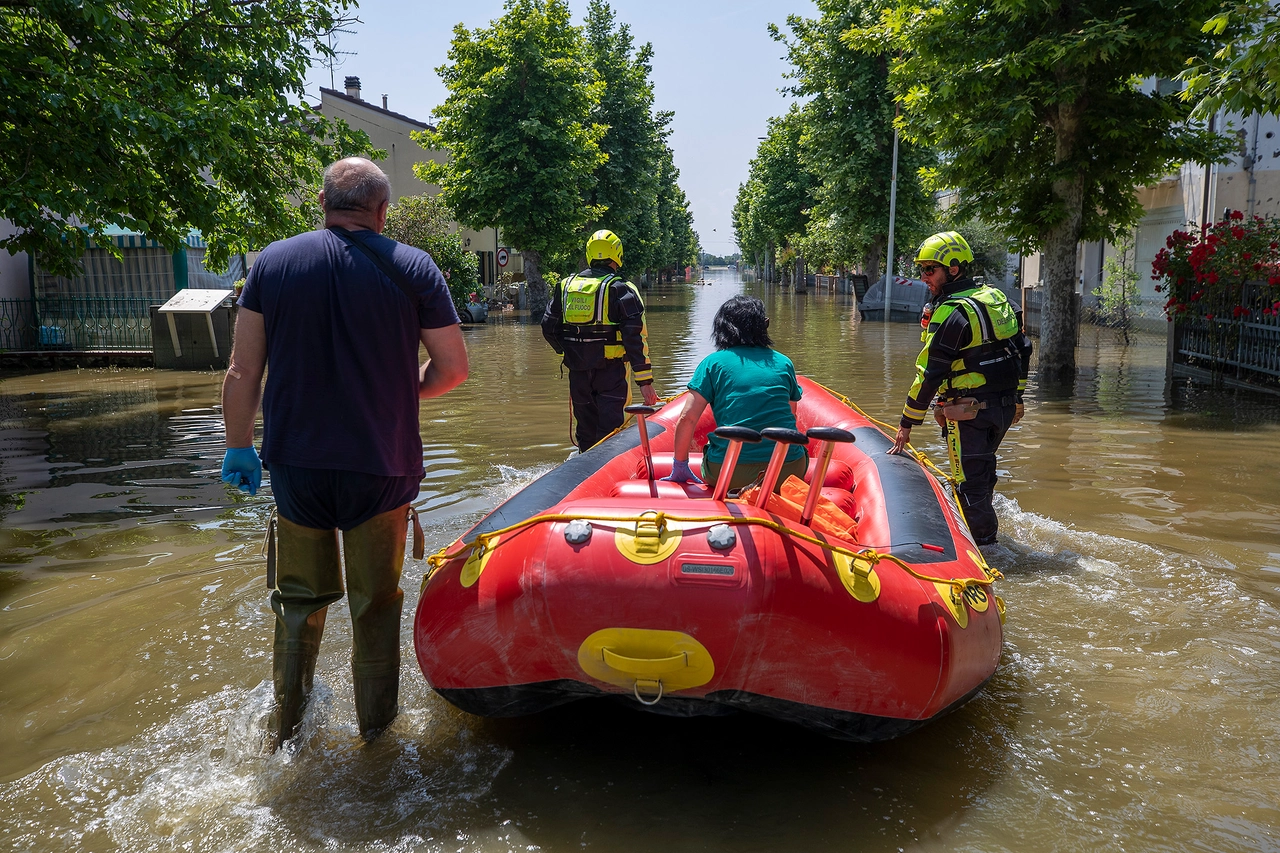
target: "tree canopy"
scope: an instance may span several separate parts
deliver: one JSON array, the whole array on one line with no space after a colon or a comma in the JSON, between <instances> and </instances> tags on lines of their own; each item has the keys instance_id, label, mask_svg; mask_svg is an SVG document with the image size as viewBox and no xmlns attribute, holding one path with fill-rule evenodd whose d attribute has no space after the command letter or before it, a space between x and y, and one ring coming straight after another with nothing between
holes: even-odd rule
<instances>
[{"instance_id":1,"label":"tree canopy","mask_svg":"<svg viewBox=\"0 0 1280 853\"><path fill-rule=\"evenodd\" d=\"M1068 383L1075 374L1075 266L1078 241L1112 237L1141 216L1135 188L1152 183L1180 162L1215 160L1224 152L1224 141L1187 122L1189 107L1175 95L1163 95L1140 79L1176 77L1190 57L1210 57L1227 33L1203 32L1200 25L1214 13L1218 0L1043 0L1032 4L985 0L903 0L886 4L882 18L870 26L850 26L844 37L853 46L875 55L891 54L890 84L904 108L899 125L907 139L936 146L940 159L929 175L936 188L958 188L962 215L975 213L1018 240L1023 249L1042 249L1046 295L1039 356L1041 382L1048 384Z\"/></svg>"},{"instance_id":2,"label":"tree canopy","mask_svg":"<svg viewBox=\"0 0 1280 853\"><path fill-rule=\"evenodd\" d=\"M457 25L446 63L438 69L449 93L445 103L436 109L437 127L414 136L423 146L449 151L448 161L416 164L415 172L422 180L440 185L442 198L466 225L477 229L496 225L523 254L532 312L539 315L548 298L540 268L542 254L567 251L598 211L585 201L595 186L595 171L607 159L599 144L607 128L595 120L604 85L589 60L581 30L572 24L566 0L507 0L503 17L473 31Z\"/></svg>"},{"instance_id":3,"label":"tree canopy","mask_svg":"<svg viewBox=\"0 0 1280 853\"><path fill-rule=\"evenodd\" d=\"M734 210L734 228L739 247L746 255L764 258L770 265L776 251L792 243L804 234L814 202L814 191L820 183L805 165L801 152L801 138L805 128L805 114L794 104L786 115L769 119L767 135L758 145L756 156L750 161L748 181L740 187Z\"/></svg>"},{"instance_id":4,"label":"tree canopy","mask_svg":"<svg viewBox=\"0 0 1280 853\"><path fill-rule=\"evenodd\" d=\"M383 234L392 239L426 251L444 274L456 307L462 309L468 304L471 294L478 290L479 263L476 254L465 247L461 237L453 228L455 216L439 198L424 194L404 197L389 207Z\"/></svg>"},{"instance_id":5,"label":"tree canopy","mask_svg":"<svg viewBox=\"0 0 1280 853\"><path fill-rule=\"evenodd\" d=\"M331 52L324 36L344 23L351 0L217 0L200 4L137 0L11 0L0 5L0 125L5 143L0 149L0 217L13 221L18 233L0 241L0 249L33 253L51 271L74 275L86 240L111 225L132 229L176 249L194 226L210 244L208 264L223 264L231 252L245 251L308 228L315 215L314 197L324 164L347 155L369 153L368 137L314 113L303 102L305 77L314 58Z\"/></svg>"},{"instance_id":6,"label":"tree canopy","mask_svg":"<svg viewBox=\"0 0 1280 853\"><path fill-rule=\"evenodd\" d=\"M636 47L628 25L618 23L607 1L591 0L584 28L572 26L565 0L507 0L505 16L476 31L456 28L448 64L438 69L450 93L444 105L436 110L438 129L420 135L419 142L450 151L448 162L415 166L420 178L440 185L442 194L463 222L475 228L497 226L523 253L535 317L547 298L542 269L577 267L587 235L601 227L614 231L624 243L624 275L635 276L647 270L695 263L699 245L667 140L672 113L656 111L650 75L653 52L649 43Z\"/></svg>"},{"instance_id":7,"label":"tree canopy","mask_svg":"<svg viewBox=\"0 0 1280 853\"><path fill-rule=\"evenodd\" d=\"M650 78L653 50L650 43L636 48L627 24L616 24L614 10L603 0L590 0L585 28L586 45L593 68L605 86L593 121L607 128L599 144L606 158L595 171L595 185L587 196L587 203L601 212L585 231L589 233L599 228L608 228L622 240L624 247L623 275L661 266L658 249L662 238L659 225L659 170L673 113L654 111L654 92Z\"/></svg>"},{"instance_id":8,"label":"tree canopy","mask_svg":"<svg viewBox=\"0 0 1280 853\"><path fill-rule=\"evenodd\" d=\"M816 20L793 15L786 19L790 37L771 25L772 37L786 45L793 83L786 91L804 100L800 149L804 164L817 180L813 192L814 204L807 237L800 249L834 263L861 263L872 277L877 276L887 244L891 183L893 174L894 98L888 86L888 58L883 54L856 51L840 37L848 28L874 22L876 9L868 0L816 0L820 15ZM895 227L896 246L902 250L930 233L934 217L934 200L921 183L920 171L934 161L928 144L904 141L899 145Z\"/></svg>"},{"instance_id":9,"label":"tree canopy","mask_svg":"<svg viewBox=\"0 0 1280 853\"><path fill-rule=\"evenodd\" d=\"M1227 4L1202 25L1202 31L1225 35L1229 29L1236 33L1236 37L1228 39L1211 58L1193 57L1188 67L1180 76L1187 84L1182 98L1195 104L1197 116L1207 117L1220 110L1245 114L1256 112L1280 115L1280 11L1271 0L1238 0Z\"/></svg>"}]
</instances>

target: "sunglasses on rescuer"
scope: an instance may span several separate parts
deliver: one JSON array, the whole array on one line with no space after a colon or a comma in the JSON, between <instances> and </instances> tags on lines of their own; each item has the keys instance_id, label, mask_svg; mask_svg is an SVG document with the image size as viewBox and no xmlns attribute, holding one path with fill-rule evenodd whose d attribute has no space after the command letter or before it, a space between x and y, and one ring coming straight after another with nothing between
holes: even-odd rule
<instances>
[{"instance_id":1,"label":"sunglasses on rescuer","mask_svg":"<svg viewBox=\"0 0 1280 853\"><path fill-rule=\"evenodd\" d=\"M941 268L940 265L932 264L928 264L926 265L921 265L919 268L922 275L931 275L937 270Z\"/></svg>"}]
</instances>

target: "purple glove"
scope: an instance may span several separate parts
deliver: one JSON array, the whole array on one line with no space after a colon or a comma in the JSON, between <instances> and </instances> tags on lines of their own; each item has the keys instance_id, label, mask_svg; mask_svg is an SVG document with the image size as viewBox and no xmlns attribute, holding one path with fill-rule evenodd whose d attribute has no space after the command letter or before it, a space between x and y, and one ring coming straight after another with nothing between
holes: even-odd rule
<instances>
[{"instance_id":1,"label":"purple glove","mask_svg":"<svg viewBox=\"0 0 1280 853\"><path fill-rule=\"evenodd\" d=\"M660 479L668 481L679 483L703 483L702 480L692 473L687 460L673 460L671 475Z\"/></svg>"}]
</instances>

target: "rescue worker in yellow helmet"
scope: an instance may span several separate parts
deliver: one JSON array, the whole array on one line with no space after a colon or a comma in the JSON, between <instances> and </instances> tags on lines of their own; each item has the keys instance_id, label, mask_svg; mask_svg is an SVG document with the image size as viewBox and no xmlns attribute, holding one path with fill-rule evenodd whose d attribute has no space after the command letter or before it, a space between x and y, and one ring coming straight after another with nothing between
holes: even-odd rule
<instances>
[{"instance_id":1,"label":"rescue worker in yellow helmet","mask_svg":"<svg viewBox=\"0 0 1280 853\"><path fill-rule=\"evenodd\" d=\"M966 240L956 231L934 234L922 243L915 260L930 291L933 309L923 335L924 346L916 362L916 376L908 396L890 454L901 454L908 443L911 429L922 422L932 401L937 397L935 413L945 430L952 469L964 514L977 545L996 543L998 523L993 504L997 465L996 452L1009 427L1020 420L1024 412L1023 397L1033 347L1021 328L1021 315L998 288L976 284L968 275L975 256Z\"/></svg>"},{"instance_id":2,"label":"rescue worker in yellow helmet","mask_svg":"<svg viewBox=\"0 0 1280 853\"><path fill-rule=\"evenodd\" d=\"M555 289L541 324L544 336L568 368L570 394L576 426L574 443L584 452L622 425L630 398L628 372L633 376L646 404L655 405L658 400L649 359L643 301L635 285L616 274L622 265L623 251L622 241L610 230L598 230L587 240L585 251L588 268L567 278Z\"/></svg>"}]
</instances>

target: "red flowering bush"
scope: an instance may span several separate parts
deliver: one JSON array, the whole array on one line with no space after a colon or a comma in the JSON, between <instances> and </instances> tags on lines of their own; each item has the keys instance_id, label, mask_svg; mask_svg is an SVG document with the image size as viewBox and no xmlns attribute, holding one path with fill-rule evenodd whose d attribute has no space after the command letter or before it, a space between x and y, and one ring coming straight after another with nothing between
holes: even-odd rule
<instances>
[{"instance_id":1,"label":"red flowering bush","mask_svg":"<svg viewBox=\"0 0 1280 853\"><path fill-rule=\"evenodd\" d=\"M1152 278L1160 282L1154 290L1167 294L1165 312L1171 320L1180 315L1202 316L1207 320L1220 319L1237 320L1260 314L1264 316L1280 315L1280 220L1255 216L1246 221L1243 212L1233 211L1229 216L1202 231L1199 238L1186 231L1176 231L1166 239L1166 247L1158 252L1152 264Z\"/></svg>"}]
</instances>

